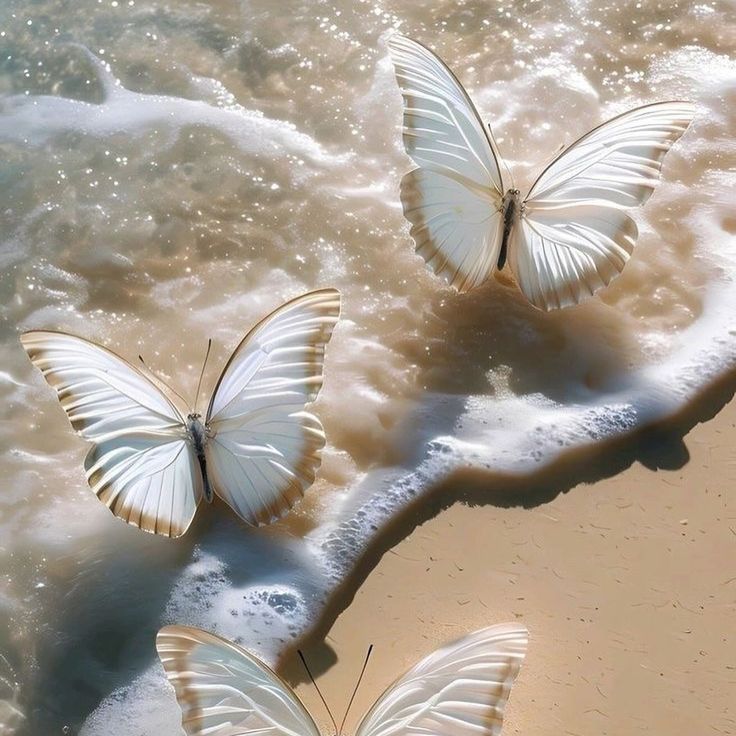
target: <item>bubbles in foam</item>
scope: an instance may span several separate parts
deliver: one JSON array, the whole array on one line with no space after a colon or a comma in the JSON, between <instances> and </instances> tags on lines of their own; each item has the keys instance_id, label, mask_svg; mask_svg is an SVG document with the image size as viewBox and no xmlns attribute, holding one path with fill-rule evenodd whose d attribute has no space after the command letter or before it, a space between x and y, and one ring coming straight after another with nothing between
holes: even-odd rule
<instances>
[{"instance_id":1,"label":"bubbles in foam","mask_svg":"<svg viewBox=\"0 0 736 736\"><path fill-rule=\"evenodd\" d=\"M129 685L113 693L106 698L85 723L79 732L79 736L108 736L113 733L117 736L173 736L180 733L181 712L176 702L173 689L168 685L163 667L157 665L138 677Z\"/></svg>"},{"instance_id":2,"label":"bubbles in foam","mask_svg":"<svg viewBox=\"0 0 736 736\"><path fill-rule=\"evenodd\" d=\"M10 663L4 656L0 653L0 736L13 736L25 720L25 716L20 706L21 689L17 677Z\"/></svg>"}]
</instances>

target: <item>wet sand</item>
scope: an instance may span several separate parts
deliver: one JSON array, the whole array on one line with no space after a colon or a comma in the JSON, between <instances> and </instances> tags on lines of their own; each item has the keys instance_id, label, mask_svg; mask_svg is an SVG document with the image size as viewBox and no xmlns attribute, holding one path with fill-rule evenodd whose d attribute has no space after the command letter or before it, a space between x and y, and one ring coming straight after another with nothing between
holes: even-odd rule
<instances>
[{"instance_id":1,"label":"wet sand","mask_svg":"<svg viewBox=\"0 0 736 736\"><path fill-rule=\"evenodd\" d=\"M639 461L618 475L590 484L580 484L550 502L530 508L504 508L457 503L424 523L386 552L329 631L324 644L308 644L304 651L315 669L328 668L317 679L339 723L369 643L375 644L374 652L345 731L353 734L359 717L394 678L443 642L480 627L506 620L521 620L529 627L531 640L527 659L510 701L504 733L587 736L595 734L736 733L736 638L732 632L736 607L736 502L732 496L736 469L732 439L736 420L736 401L731 401L714 419L694 427L681 442L652 431L640 440L649 468ZM328 734L328 720L310 684L297 688ZM283 665L290 677L303 677L293 657Z\"/></svg>"}]
</instances>

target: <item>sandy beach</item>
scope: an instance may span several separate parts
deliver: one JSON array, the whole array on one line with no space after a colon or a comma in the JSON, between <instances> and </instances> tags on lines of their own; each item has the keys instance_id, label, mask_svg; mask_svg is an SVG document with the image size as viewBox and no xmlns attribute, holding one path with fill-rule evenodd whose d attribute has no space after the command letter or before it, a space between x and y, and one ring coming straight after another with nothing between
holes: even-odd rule
<instances>
[{"instance_id":1,"label":"sandy beach","mask_svg":"<svg viewBox=\"0 0 736 736\"><path fill-rule=\"evenodd\" d=\"M329 630L324 644L304 646L308 661L316 668L330 667L317 681L339 722L370 642L375 649L345 730L353 734L358 719L396 677L444 642L495 622L521 620L530 630L528 659L512 692L504 733L572 736L685 733L736 734L736 639L732 631L736 608L736 503L732 494L736 471L732 439L736 422L736 402L731 402L714 418L693 428L680 443L672 433L650 432L638 439L650 468L638 461L614 477L574 487L550 502L527 509L456 503L421 525L384 555ZM297 689L328 734L329 723L311 685L302 683ZM305 677L294 657L284 662L284 671L293 678Z\"/></svg>"}]
</instances>

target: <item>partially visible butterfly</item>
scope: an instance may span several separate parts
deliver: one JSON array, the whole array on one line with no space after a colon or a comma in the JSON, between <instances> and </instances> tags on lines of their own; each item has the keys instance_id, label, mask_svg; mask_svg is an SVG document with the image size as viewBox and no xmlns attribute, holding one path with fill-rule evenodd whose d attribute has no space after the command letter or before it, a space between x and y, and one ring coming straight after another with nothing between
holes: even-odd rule
<instances>
[{"instance_id":1,"label":"partially visible butterfly","mask_svg":"<svg viewBox=\"0 0 736 736\"><path fill-rule=\"evenodd\" d=\"M401 677L381 695L359 724L354 736L497 736L501 731L504 709L527 648L528 631L518 624L501 624L479 630L443 647L426 657ZM182 710L182 724L188 736L321 736L319 728L290 686L256 657L221 637L190 627L166 626L158 634L155 646ZM336 735L343 729L335 726Z\"/></svg>"},{"instance_id":2,"label":"partially visible butterfly","mask_svg":"<svg viewBox=\"0 0 736 736\"><path fill-rule=\"evenodd\" d=\"M325 438L321 422L303 407L315 399L322 383L324 350L340 314L340 294L332 288L307 293L281 306L252 328L230 357L213 391L204 420L193 408L186 416L176 406L171 390L154 376L150 377L112 352L87 340L60 332L34 331L24 333L20 339L30 358L54 389L74 429L93 445L85 460L86 477L93 490L116 516L145 531L175 538L187 530L203 497L212 502L214 490L245 522L255 525L271 523L291 508L314 480Z\"/></svg>"},{"instance_id":3,"label":"partially visible butterfly","mask_svg":"<svg viewBox=\"0 0 736 736\"><path fill-rule=\"evenodd\" d=\"M405 175L401 184L401 199L418 252L433 270L460 291L467 291L489 279L495 269L503 269L507 256L522 292L534 306L546 310L577 304L608 284L622 271L633 249L638 233L635 222L624 211L645 203L658 181L664 155L688 127L696 108L689 102L672 101L656 103L630 110L597 127L561 152L540 174L523 200L518 189L505 189L500 166L502 161L490 128L485 126L464 88L440 58L418 42L397 34L387 42L404 101L403 138L407 153L419 167Z\"/></svg>"}]
</instances>

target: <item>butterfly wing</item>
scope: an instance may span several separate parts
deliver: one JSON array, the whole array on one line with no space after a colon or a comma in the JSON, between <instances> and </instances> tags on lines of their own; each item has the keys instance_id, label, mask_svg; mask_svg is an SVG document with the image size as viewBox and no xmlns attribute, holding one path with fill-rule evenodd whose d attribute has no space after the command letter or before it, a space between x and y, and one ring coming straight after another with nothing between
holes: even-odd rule
<instances>
[{"instance_id":1,"label":"butterfly wing","mask_svg":"<svg viewBox=\"0 0 736 736\"><path fill-rule=\"evenodd\" d=\"M156 641L158 654L168 678L175 690L177 699L182 711L182 724L188 736L245 736L252 733L261 736L319 736L319 731L313 720L290 687L273 671L248 652L216 635L185 626L166 626L159 631Z\"/></svg>"},{"instance_id":2,"label":"butterfly wing","mask_svg":"<svg viewBox=\"0 0 736 736\"><path fill-rule=\"evenodd\" d=\"M509 259L522 291L535 306L547 310L577 304L605 286L622 271L633 249L638 234L636 224L626 213L626 209L642 205L650 196L658 182L664 156L689 125L695 111L693 104L683 102L662 102L631 110L601 125L570 146L545 169L533 185L523 205L522 215L511 244Z\"/></svg>"},{"instance_id":3,"label":"butterfly wing","mask_svg":"<svg viewBox=\"0 0 736 736\"><path fill-rule=\"evenodd\" d=\"M325 437L320 421L303 407L315 399L321 386L325 346L339 317L340 295L335 289L325 289L303 295L283 305L259 323L245 338L232 355L219 380L211 399L206 419L211 433L205 448L209 476L216 493L250 524L266 524L281 516L298 501L314 479Z\"/></svg>"},{"instance_id":4,"label":"butterfly wing","mask_svg":"<svg viewBox=\"0 0 736 736\"><path fill-rule=\"evenodd\" d=\"M405 217L410 223L417 250L436 274L461 291L469 290L487 279L497 264L502 239L503 219L501 206L503 183L495 146L465 90L442 60L424 46L396 33L388 42L398 84L404 99L403 139L406 152L419 167L404 176L401 186L401 197Z\"/></svg>"},{"instance_id":5,"label":"butterfly wing","mask_svg":"<svg viewBox=\"0 0 736 736\"><path fill-rule=\"evenodd\" d=\"M93 445L84 461L88 482L101 501L119 518L145 531L173 537L183 534L191 522L202 495L202 476L195 457L187 442L183 419L171 402L139 371L113 353L84 339L63 333L32 331L21 335L21 341L31 360L54 390L74 429Z\"/></svg>"},{"instance_id":6,"label":"butterfly wing","mask_svg":"<svg viewBox=\"0 0 736 736\"><path fill-rule=\"evenodd\" d=\"M501 731L504 708L526 652L528 637L527 629L517 624L501 624L480 630L443 647L424 659L402 677L383 694L362 721L355 736L425 736L429 734L451 734L455 736L497 736Z\"/></svg>"}]
</instances>

